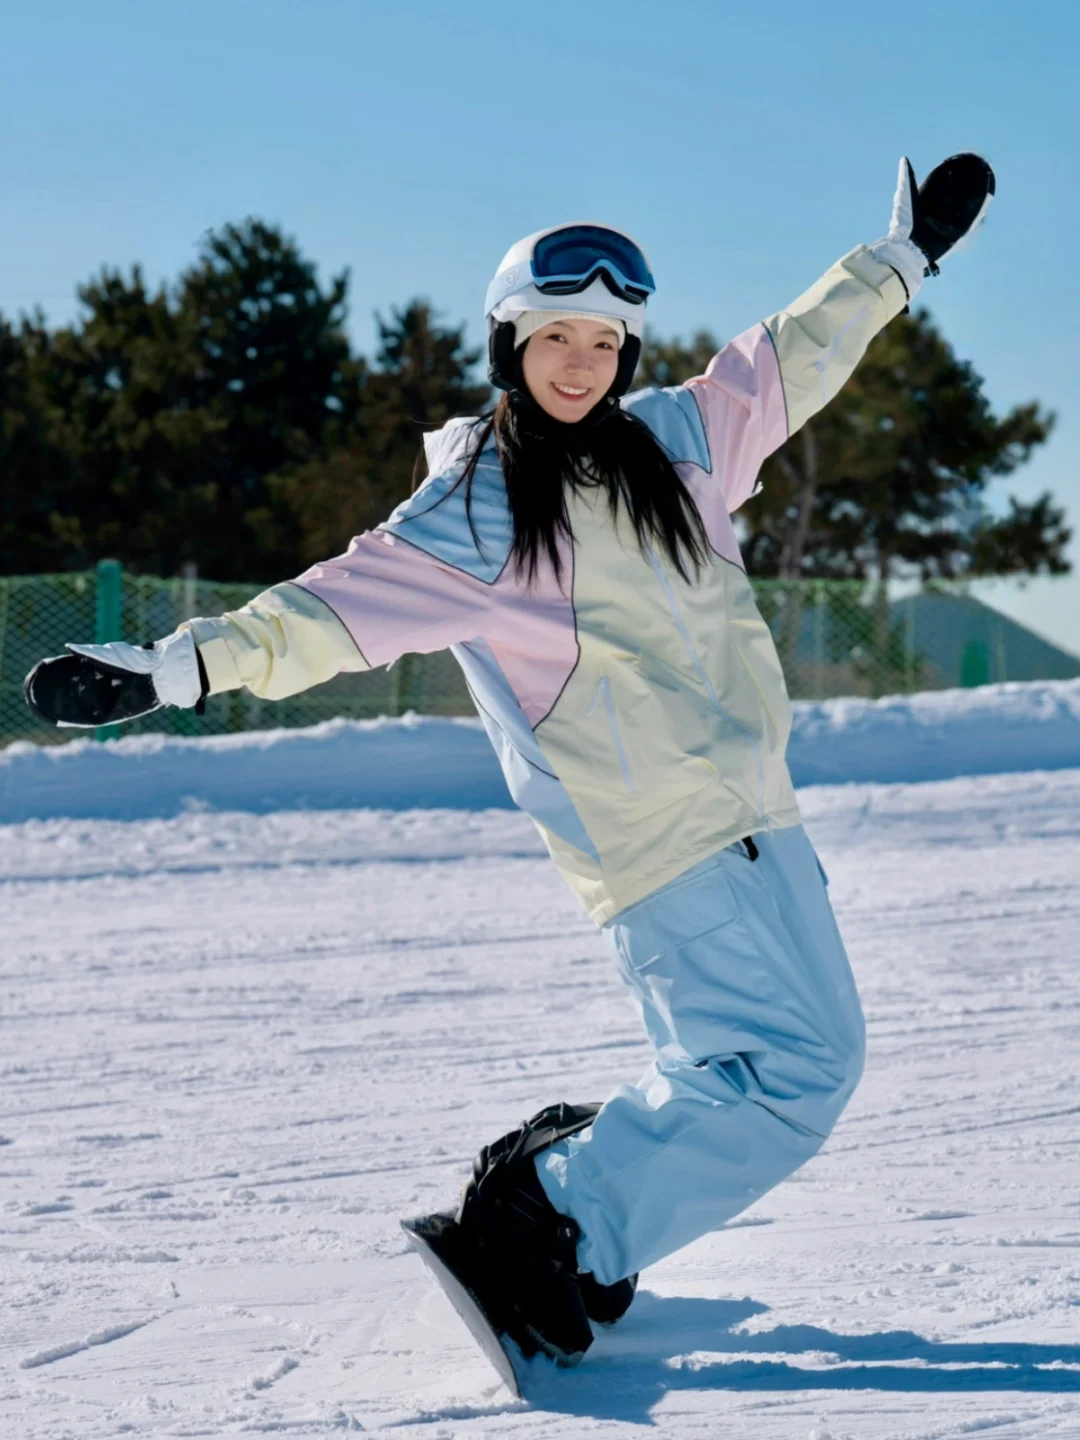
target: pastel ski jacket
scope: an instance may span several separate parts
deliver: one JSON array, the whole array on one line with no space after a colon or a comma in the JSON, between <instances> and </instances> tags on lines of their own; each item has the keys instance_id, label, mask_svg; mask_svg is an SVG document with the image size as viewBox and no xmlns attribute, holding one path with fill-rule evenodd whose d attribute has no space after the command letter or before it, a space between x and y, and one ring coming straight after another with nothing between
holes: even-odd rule
<instances>
[{"instance_id":1,"label":"pastel ski jacket","mask_svg":"<svg viewBox=\"0 0 1080 1440\"><path fill-rule=\"evenodd\" d=\"M600 924L712 854L748 834L797 825L800 818L784 755L792 718L778 656L743 567L731 516L753 493L762 461L830 399L849 376L874 334L908 302L899 274L861 246L844 257L794 304L726 344L701 376L675 388L638 390L621 401L666 450L699 508L711 548L708 565L690 584L662 552L639 544L623 506L613 521L604 492L582 488L568 497L573 540L563 544L563 585L547 562L530 586L510 561L512 530L503 477L493 444L479 458L472 493L473 536L466 516L464 487L455 488L478 422L456 420L426 439L430 478L383 525L354 539L346 552L268 590L236 612L190 622L213 693L245 686L259 697L279 699L346 672L387 665L406 653L453 649L500 760L511 794L535 821L559 869Z\"/></svg>"}]
</instances>

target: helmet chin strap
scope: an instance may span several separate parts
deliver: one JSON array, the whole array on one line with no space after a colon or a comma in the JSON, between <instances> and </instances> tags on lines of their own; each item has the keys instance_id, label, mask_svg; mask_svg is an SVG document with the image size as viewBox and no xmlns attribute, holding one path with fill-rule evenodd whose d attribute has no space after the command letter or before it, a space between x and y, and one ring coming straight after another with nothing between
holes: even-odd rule
<instances>
[{"instance_id":1,"label":"helmet chin strap","mask_svg":"<svg viewBox=\"0 0 1080 1440\"><path fill-rule=\"evenodd\" d=\"M522 381L520 387L516 386L508 392L508 401L516 420L531 432L547 439L557 439L572 446L576 437L584 437L609 420L619 411L618 397L610 391L579 420L564 422L552 415L541 406Z\"/></svg>"}]
</instances>

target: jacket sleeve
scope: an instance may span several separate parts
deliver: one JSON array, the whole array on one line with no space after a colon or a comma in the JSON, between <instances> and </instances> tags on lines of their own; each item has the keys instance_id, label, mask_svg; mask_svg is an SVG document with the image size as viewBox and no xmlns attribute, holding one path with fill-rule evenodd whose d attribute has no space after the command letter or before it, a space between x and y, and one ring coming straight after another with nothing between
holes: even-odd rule
<instances>
[{"instance_id":1,"label":"jacket sleeve","mask_svg":"<svg viewBox=\"0 0 1080 1440\"><path fill-rule=\"evenodd\" d=\"M281 699L321 683L344 671L355 672L386 665L408 652L427 653L482 635L498 603L495 588L483 575L441 557L433 526L422 524L422 515L407 541L394 517L384 526L355 538L345 554L314 566L294 581L272 587L235 612L185 622L194 635L212 693L245 687L262 699ZM444 531L454 517L438 517Z\"/></svg>"},{"instance_id":2,"label":"jacket sleeve","mask_svg":"<svg viewBox=\"0 0 1080 1440\"><path fill-rule=\"evenodd\" d=\"M734 511L754 492L758 472L765 459L833 398L852 373L875 334L907 305L907 292L899 274L861 245L842 258L790 306L734 339L716 355L703 375L686 383L697 401L706 433L712 471L718 475L729 511Z\"/></svg>"},{"instance_id":3,"label":"jacket sleeve","mask_svg":"<svg viewBox=\"0 0 1080 1440\"><path fill-rule=\"evenodd\" d=\"M205 672L210 695L245 687L262 699L281 699L328 680L342 671L362 671L371 667L340 620L320 601L298 584L284 583L263 592L240 609L216 617L191 619L180 626L193 634Z\"/></svg>"}]
</instances>

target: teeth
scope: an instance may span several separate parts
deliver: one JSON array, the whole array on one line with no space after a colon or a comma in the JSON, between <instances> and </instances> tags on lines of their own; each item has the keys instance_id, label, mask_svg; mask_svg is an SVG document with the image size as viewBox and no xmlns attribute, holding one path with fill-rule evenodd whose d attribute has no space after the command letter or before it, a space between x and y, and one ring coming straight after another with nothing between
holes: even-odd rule
<instances>
[{"instance_id":1,"label":"teeth","mask_svg":"<svg viewBox=\"0 0 1080 1440\"><path fill-rule=\"evenodd\" d=\"M561 393L574 396L583 395L587 393L587 387L579 388L555 384L555 388Z\"/></svg>"}]
</instances>

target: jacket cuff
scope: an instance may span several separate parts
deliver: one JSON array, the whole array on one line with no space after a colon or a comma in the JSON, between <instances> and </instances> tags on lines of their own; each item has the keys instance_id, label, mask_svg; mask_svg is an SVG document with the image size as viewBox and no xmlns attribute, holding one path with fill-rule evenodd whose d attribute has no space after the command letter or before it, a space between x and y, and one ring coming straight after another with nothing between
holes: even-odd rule
<instances>
[{"instance_id":1,"label":"jacket cuff","mask_svg":"<svg viewBox=\"0 0 1080 1440\"><path fill-rule=\"evenodd\" d=\"M196 619L185 623L183 627L192 631L198 650L198 655L205 670L208 687L207 693L211 695L244 687L243 682L226 641L216 630L214 619Z\"/></svg>"},{"instance_id":2,"label":"jacket cuff","mask_svg":"<svg viewBox=\"0 0 1080 1440\"><path fill-rule=\"evenodd\" d=\"M900 279L906 292L908 305L914 301L924 281L927 262L923 254L911 241L895 238L885 237L868 247L869 253L881 263L890 267Z\"/></svg>"}]
</instances>

